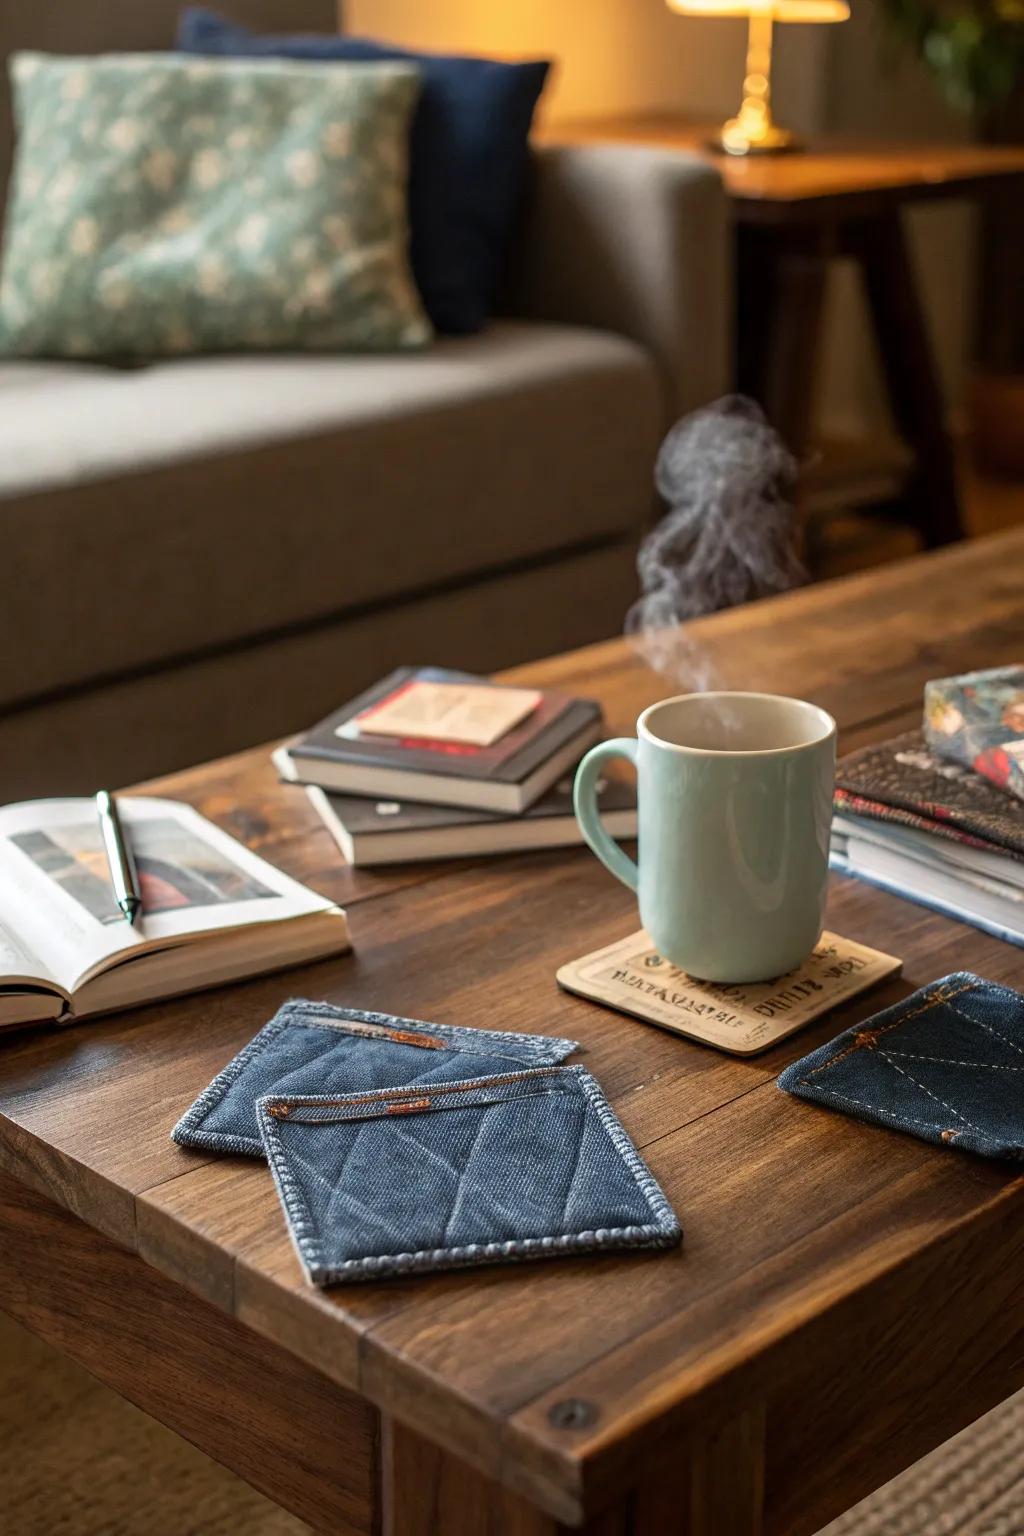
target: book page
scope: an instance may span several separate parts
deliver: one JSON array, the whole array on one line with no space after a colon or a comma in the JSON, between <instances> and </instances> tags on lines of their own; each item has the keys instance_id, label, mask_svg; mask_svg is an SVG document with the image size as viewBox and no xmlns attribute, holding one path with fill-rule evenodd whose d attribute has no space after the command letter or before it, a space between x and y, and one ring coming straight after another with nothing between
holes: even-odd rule
<instances>
[{"instance_id":1,"label":"book page","mask_svg":"<svg viewBox=\"0 0 1024 1536\"><path fill-rule=\"evenodd\" d=\"M23 944L13 929L0 918L0 988L20 984L52 984L54 980L43 961Z\"/></svg>"},{"instance_id":2,"label":"book page","mask_svg":"<svg viewBox=\"0 0 1024 1536\"><path fill-rule=\"evenodd\" d=\"M0 919L21 948L38 958L37 970L55 980L66 991L70 991L77 976L125 945L140 944L116 907L100 835L98 818L90 800L53 800L7 806L0 810Z\"/></svg>"},{"instance_id":3,"label":"book page","mask_svg":"<svg viewBox=\"0 0 1024 1536\"><path fill-rule=\"evenodd\" d=\"M328 909L331 903L281 873L186 806L170 801L122 796L119 802L122 820L138 868L143 904L142 917L134 927L126 922L116 904L94 802L90 799L26 803L0 809L0 918L15 930L18 940L41 958L50 973L67 991L116 962L183 942L195 935Z\"/></svg>"}]
</instances>

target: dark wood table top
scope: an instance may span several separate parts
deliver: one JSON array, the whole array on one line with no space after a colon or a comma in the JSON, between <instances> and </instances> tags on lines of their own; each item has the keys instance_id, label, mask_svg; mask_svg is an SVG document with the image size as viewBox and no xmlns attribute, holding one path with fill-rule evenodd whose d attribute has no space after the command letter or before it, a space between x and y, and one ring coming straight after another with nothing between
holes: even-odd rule
<instances>
[{"instance_id":1,"label":"dark wood table top","mask_svg":"<svg viewBox=\"0 0 1024 1536\"><path fill-rule=\"evenodd\" d=\"M833 879L827 923L835 931L902 956L905 974L754 1059L733 1059L559 992L553 974L561 963L631 932L638 922L631 897L582 849L377 872L346 869L300 790L279 785L262 749L145 786L189 802L288 871L348 906L355 947L351 956L67 1029L10 1035L0 1046L0 1166L226 1313L560 1519L574 1522L632 1484L676 1436L735 1405L767 1404L769 1531L810 1532L848 1502L1016 1386L1022 1372L1014 1255L1024 1244L1024 1181L1014 1168L933 1146L786 1098L774 1085L779 1069L856 1019L956 967L1001 981L1024 984L1024 954L1007 944L852 880ZM266 1167L253 1161L186 1153L168 1138L184 1108L286 998L302 995L456 1024L572 1035L679 1214L686 1238L678 1252L579 1259L446 1274L319 1291L303 1280ZM1024 658L1024 529L711 617L692 626L721 685L796 693L836 715L845 749L915 723L926 678ZM604 701L610 734L626 732L644 705L677 689L649 672L623 641L613 641L508 674L517 680L574 689Z\"/></svg>"},{"instance_id":2,"label":"dark wood table top","mask_svg":"<svg viewBox=\"0 0 1024 1536\"><path fill-rule=\"evenodd\" d=\"M812 140L805 150L789 154L743 157L725 155L707 148L715 128L665 114L599 118L559 123L538 130L535 136L540 142L559 144L610 142L641 143L703 155L719 169L740 220L762 221L797 215L808 216L824 205L858 212L881 202L927 200L997 190L1001 182L1014 189L1024 177L1024 147L975 144L888 143L876 141Z\"/></svg>"}]
</instances>

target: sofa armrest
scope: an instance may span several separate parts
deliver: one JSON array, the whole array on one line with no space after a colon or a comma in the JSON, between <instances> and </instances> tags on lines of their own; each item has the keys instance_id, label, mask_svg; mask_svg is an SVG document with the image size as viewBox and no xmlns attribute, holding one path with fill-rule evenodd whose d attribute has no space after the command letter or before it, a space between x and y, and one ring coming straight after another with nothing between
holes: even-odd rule
<instances>
[{"instance_id":1,"label":"sofa armrest","mask_svg":"<svg viewBox=\"0 0 1024 1536\"><path fill-rule=\"evenodd\" d=\"M731 375L732 258L726 197L717 170L698 157L645 146L590 143L582 146L545 146L536 148L522 240L508 309L517 316L585 325L616 332L637 341L656 359L666 390L666 423L729 390Z\"/></svg>"}]
</instances>

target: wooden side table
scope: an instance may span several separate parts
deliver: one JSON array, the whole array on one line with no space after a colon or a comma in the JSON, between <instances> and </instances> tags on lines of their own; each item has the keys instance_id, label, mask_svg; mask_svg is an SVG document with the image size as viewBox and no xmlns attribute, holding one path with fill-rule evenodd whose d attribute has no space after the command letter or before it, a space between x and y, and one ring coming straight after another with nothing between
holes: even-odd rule
<instances>
[{"instance_id":1,"label":"wooden side table","mask_svg":"<svg viewBox=\"0 0 1024 1536\"><path fill-rule=\"evenodd\" d=\"M951 441L946 426L942 392L901 216L905 205L950 197L1009 206L1024 195L1024 149L972 145L938 146L833 145L804 153L745 159L715 154L706 147L711 130L667 116L578 122L547 130L544 136L551 143L634 142L704 154L718 167L732 203L736 225L738 297L736 374L739 389L757 398L797 454L809 448L813 386L828 262L838 256L852 257L861 267L893 417L913 457L903 496L907 517L931 547L963 536Z\"/></svg>"}]
</instances>

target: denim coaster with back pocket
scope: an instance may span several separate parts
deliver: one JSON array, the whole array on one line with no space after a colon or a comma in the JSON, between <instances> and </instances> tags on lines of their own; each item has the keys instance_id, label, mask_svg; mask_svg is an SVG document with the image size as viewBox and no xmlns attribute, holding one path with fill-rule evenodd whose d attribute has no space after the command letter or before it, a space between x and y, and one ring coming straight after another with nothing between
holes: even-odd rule
<instances>
[{"instance_id":1,"label":"denim coaster with back pocket","mask_svg":"<svg viewBox=\"0 0 1024 1536\"><path fill-rule=\"evenodd\" d=\"M1024 1150L1024 995L964 971L938 980L841 1035L787 1068L778 1079L779 1087L790 1094L840 1110L878 1125L900 1129L932 1142L964 1148L989 1157L1023 1159Z\"/></svg>"},{"instance_id":2,"label":"denim coaster with back pocket","mask_svg":"<svg viewBox=\"0 0 1024 1536\"><path fill-rule=\"evenodd\" d=\"M258 1106L261 1135L299 1257L310 1279L318 1285L424 1271L624 1248L669 1248L682 1234L672 1209L591 1075L580 1066L505 1072L498 1076L341 1096L265 1097Z\"/></svg>"},{"instance_id":3,"label":"denim coaster with back pocket","mask_svg":"<svg viewBox=\"0 0 1024 1536\"><path fill-rule=\"evenodd\" d=\"M218 1075L176 1124L171 1137L182 1146L231 1154L263 1155L254 1102L264 1095L346 1094L417 1083L428 1083L558 1063L578 1047L574 1040L446 1026L301 1000L285 1002L274 1017Z\"/></svg>"}]
</instances>

